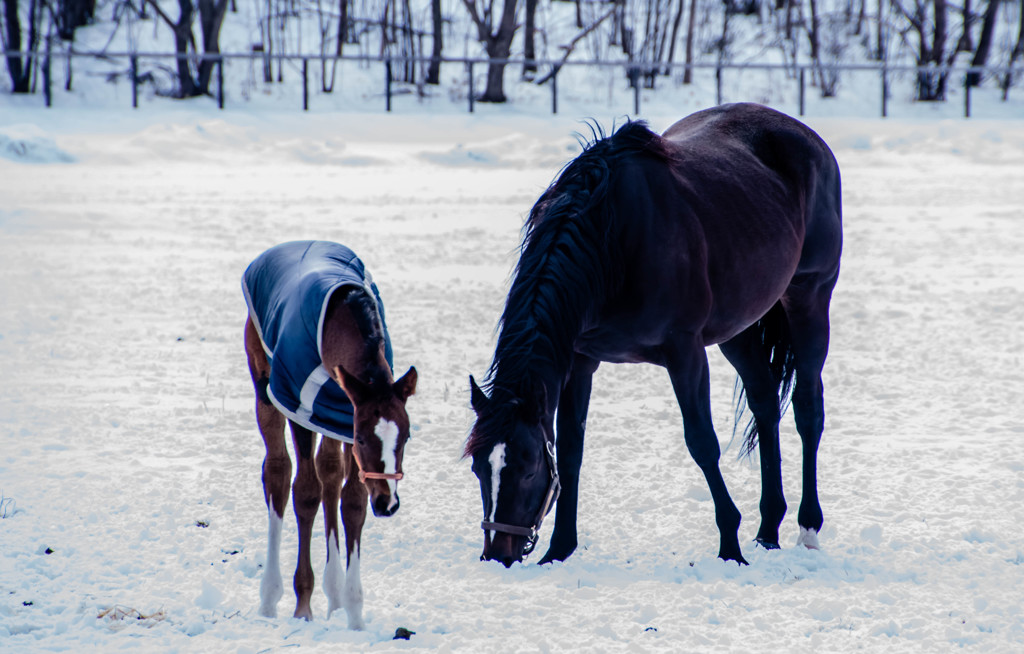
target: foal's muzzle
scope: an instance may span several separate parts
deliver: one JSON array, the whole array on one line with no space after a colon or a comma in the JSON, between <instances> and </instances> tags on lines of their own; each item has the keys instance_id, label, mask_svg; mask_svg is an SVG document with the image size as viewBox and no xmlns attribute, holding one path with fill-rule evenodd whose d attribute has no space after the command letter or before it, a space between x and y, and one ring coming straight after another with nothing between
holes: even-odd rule
<instances>
[{"instance_id":1,"label":"foal's muzzle","mask_svg":"<svg viewBox=\"0 0 1024 654\"><path fill-rule=\"evenodd\" d=\"M395 514L398 511L400 503L397 493L393 495L379 495L371 501L371 507L373 512L376 517L388 517ZM359 470L359 476L360 482L365 484L367 480L389 480L396 481L401 480L404 476L402 472L394 473L388 473L366 472Z\"/></svg>"}]
</instances>

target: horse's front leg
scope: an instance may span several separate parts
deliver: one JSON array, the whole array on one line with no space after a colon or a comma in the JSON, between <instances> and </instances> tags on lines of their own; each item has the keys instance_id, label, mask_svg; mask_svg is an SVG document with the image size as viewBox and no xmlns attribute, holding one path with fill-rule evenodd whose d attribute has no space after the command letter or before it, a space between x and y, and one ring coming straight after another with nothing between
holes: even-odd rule
<instances>
[{"instance_id":1,"label":"horse's front leg","mask_svg":"<svg viewBox=\"0 0 1024 654\"><path fill-rule=\"evenodd\" d=\"M312 530L317 512L321 503L321 487L313 458L313 450L315 443L315 435L309 430L290 421L298 464L298 469L293 485L293 506L299 529L298 558L294 579L294 588L296 595L296 606L294 617L312 621L311 598L314 583L314 578L310 558Z\"/></svg>"},{"instance_id":2,"label":"horse's front leg","mask_svg":"<svg viewBox=\"0 0 1024 654\"><path fill-rule=\"evenodd\" d=\"M710 378L706 350L697 337L666 347L666 364L683 417L685 442L692 457L702 471L707 481L715 505L716 523L720 532L720 545L719 558L745 564L738 540L738 531L741 515L728 493L719 465L721 451L713 426L710 407Z\"/></svg>"},{"instance_id":3,"label":"horse's front leg","mask_svg":"<svg viewBox=\"0 0 1024 654\"><path fill-rule=\"evenodd\" d=\"M347 565L343 593L343 604L348 616L349 629L360 630L365 626L362 615L363 601L363 592L360 574L360 551L361 533L366 518L368 494L367 488L358 478L359 470L354 458L353 445L345 444L344 451L345 480L341 492L341 511L346 539Z\"/></svg>"},{"instance_id":4,"label":"horse's front leg","mask_svg":"<svg viewBox=\"0 0 1024 654\"><path fill-rule=\"evenodd\" d=\"M561 485L561 493L557 502L554 527L548 550L539 564L566 560L577 548L577 515L579 483L587 415L592 387L592 377L599 365L599 361L580 355L576 355L571 373L560 395L557 413L557 467Z\"/></svg>"},{"instance_id":5,"label":"horse's front leg","mask_svg":"<svg viewBox=\"0 0 1024 654\"><path fill-rule=\"evenodd\" d=\"M324 436L321 441L316 458L316 468L322 487L322 495L321 499L324 513L327 557L323 580L323 590L328 599L328 620L336 609L344 606L343 587L345 574L340 553L339 503L344 475L341 441Z\"/></svg>"}]
</instances>

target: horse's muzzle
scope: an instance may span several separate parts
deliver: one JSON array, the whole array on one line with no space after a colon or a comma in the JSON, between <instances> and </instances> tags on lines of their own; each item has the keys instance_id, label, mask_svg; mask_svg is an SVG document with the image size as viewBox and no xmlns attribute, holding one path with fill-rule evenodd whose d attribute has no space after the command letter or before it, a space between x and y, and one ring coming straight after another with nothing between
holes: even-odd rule
<instances>
[{"instance_id":1,"label":"horse's muzzle","mask_svg":"<svg viewBox=\"0 0 1024 654\"><path fill-rule=\"evenodd\" d=\"M481 561L498 561L508 568L514 563L523 561L525 545L523 537L493 531L490 536L485 536L484 550L481 556Z\"/></svg>"}]
</instances>

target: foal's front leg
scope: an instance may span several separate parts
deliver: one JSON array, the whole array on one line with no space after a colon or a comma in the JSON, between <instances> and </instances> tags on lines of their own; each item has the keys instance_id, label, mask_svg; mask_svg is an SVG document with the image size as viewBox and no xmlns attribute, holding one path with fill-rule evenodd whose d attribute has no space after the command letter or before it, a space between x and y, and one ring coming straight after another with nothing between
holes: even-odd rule
<instances>
[{"instance_id":1,"label":"foal's front leg","mask_svg":"<svg viewBox=\"0 0 1024 654\"><path fill-rule=\"evenodd\" d=\"M313 526L317 512L321 503L321 488L313 458L313 448L315 444L315 435L308 429L290 421L298 464L298 469L293 485L293 506L298 525L299 537L298 559L294 579L294 588L296 595L296 606L294 617L310 620L313 618L310 603L314 582L314 577L310 560L310 546Z\"/></svg>"},{"instance_id":2,"label":"foal's front leg","mask_svg":"<svg viewBox=\"0 0 1024 654\"><path fill-rule=\"evenodd\" d=\"M327 556L323 580L323 589L328 599L328 610L327 614L328 620L334 611L344 605L343 587L345 575L340 552L339 503L344 474L341 441L327 437L322 437L316 458L317 472L322 485L322 502L324 514Z\"/></svg>"},{"instance_id":3,"label":"foal's front leg","mask_svg":"<svg viewBox=\"0 0 1024 654\"><path fill-rule=\"evenodd\" d=\"M347 566L343 594L343 603L348 616L349 629L360 630L365 626L362 615L363 601L363 592L360 575L360 551L361 533L366 518L368 494L367 488L358 478L359 469L354 457L352 445L346 444L344 449L345 480L341 492L341 510L346 538Z\"/></svg>"}]
</instances>

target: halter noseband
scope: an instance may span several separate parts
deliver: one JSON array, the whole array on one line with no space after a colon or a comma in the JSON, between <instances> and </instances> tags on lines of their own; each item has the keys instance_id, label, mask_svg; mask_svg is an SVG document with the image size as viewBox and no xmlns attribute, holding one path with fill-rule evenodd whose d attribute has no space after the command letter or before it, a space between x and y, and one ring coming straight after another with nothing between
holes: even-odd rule
<instances>
[{"instance_id":1,"label":"halter noseband","mask_svg":"<svg viewBox=\"0 0 1024 654\"><path fill-rule=\"evenodd\" d=\"M560 482L555 460L554 443L545 439L545 452L550 476L545 497L532 527L525 527L484 520L481 524L482 530L501 532L525 537L527 541L523 554L528 556L534 549L538 538L539 530L543 520L553 507L560 494Z\"/></svg>"},{"instance_id":2,"label":"halter noseband","mask_svg":"<svg viewBox=\"0 0 1024 654\"><path fill-rule=\"evenodd\" d=\"M364 472L360 468L359 475L360 482L365 483L366 479L387 480L392 480L397 481L403 479L404 473L399 472L395 473Z\"/></svg>"}]
</instances>

